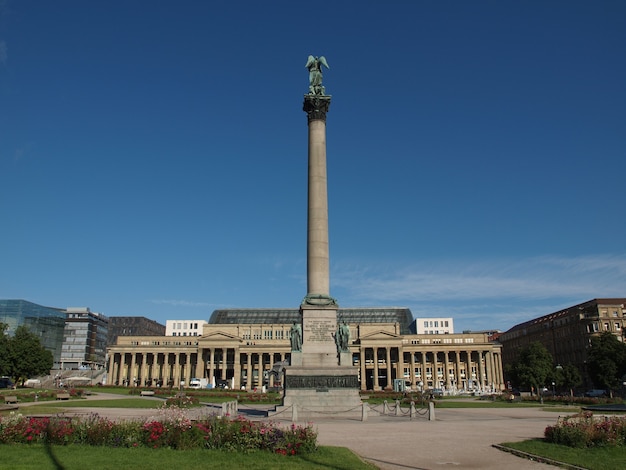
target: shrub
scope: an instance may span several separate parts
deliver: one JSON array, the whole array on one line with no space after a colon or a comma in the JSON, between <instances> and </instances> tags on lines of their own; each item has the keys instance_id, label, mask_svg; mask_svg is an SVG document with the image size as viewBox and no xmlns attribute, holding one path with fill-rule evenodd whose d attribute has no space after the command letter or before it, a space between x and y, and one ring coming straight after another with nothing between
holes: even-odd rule
<instances>
[{"instance_id":1,"label":"shrub","mask_svg":"<svg viewBox=\"0 0 626 470\"><path fill-rule=\"evenodd\" d=\"M292 425L285 428L271 422L255 422L242 417L230 418L213 415L193 423L187 416L185 409L174 406L169 407L165 405L158 410L157 415L144 421L127 421L115 422L94 414L84 418L29 418L14 412L5 417L0 417L0 443L28 443L43 442L59 445L66 445L71 443L95 446L169 448L182 450L200 448L246 452L261 450L287 455L294 455L314 451L317 447L317 433L311 425L303 426Z\"/></svg>"},{"instance_id":2,"label":"shrub","mask_svg":"<svg viewBox=\"0 0 626 470\"><path fill-rule=\"evenodd\" d=\"M622 417L604 417L596 420L591 412L586 412L559 419L555 426L548 426L544 432L544 436L547 442L565 445L571 447L579 447L577 448L608 446L622 446L626 445L626 418Z\"/></svg>"}]
</instances>

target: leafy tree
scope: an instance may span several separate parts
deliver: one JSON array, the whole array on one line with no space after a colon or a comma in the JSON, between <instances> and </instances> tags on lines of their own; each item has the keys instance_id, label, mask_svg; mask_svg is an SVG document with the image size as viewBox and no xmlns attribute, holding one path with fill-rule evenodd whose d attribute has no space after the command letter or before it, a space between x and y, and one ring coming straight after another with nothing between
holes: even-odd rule
<instances>
[{"instance_id":1,"label":"leafy tree","mask_svg":"<svg viewBox=\"0 0 626 470\"><path fill-rule=\"evenodd\" d=\"M0 376L4 376L10 374L9 346L9 338L5 332L8 326L4 323L0 322Z\"/></svg>"},{"instance_id":2,"label":"leafy tree","mask_svg":"<svg viewBox=\"0 0 626 470\"><path fill-rule=\"evenodd\" d=\"M571 397L573 398L573 390L577 387L581 385L583 381L582 376L578 368L572 364L567 364L563 367L557 366L556 371L555 378L555 382L558 388L563 389L567 389L569 392Z\"/></svg>"},{"instance_id":3,"label":"leafy tree","mask_svg":"<svg viewBox=\"0 0 626 470\"><path fill-rule=\"evenodd\" d=\"M533 342L524 348L520 349L517 358L511 366L510 371L514 383L527 388L533 388L537 391L542 390L548 378L554 376L554 367L553 358L545 347L540 342Z\"/></svg>"},{"instance_id":4,"label":"leafy tree","mask_svg":"<svg viewBox=\"0 0 626 470\"><path fill-rule=\"evenodd\" d=\"M622 343L616 336L609 332L604 332L599 336L592 339L592 343L587 356L588 372L595 386L605 389L610 391L612 396L612 391L620 387L622 380L621 378L626 374L626 344Z\"/></svg>"},{"instance_id":5,"label":"leafy tree","mask_svg":"<svg viewBox=\"0 0 626 470\"><path fill-rule=\"evenodd\" d=\"M17 328L13 337L9 339L9 350L10 374L16 383L22 383L30 377L48 373L52 367L53 363L53 356L51 352L42 347L38 336L31 332L27 327L22 325Z\"/></svg>"}]
</instances>

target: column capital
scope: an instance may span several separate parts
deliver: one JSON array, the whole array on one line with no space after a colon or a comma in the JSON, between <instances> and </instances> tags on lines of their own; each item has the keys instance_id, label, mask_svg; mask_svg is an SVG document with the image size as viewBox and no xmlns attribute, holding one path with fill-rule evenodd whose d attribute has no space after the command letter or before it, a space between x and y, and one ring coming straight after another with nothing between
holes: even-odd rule
<instances>
[{"instance_id":1,"label":"column capital","mask_svg":"<svg viewBox=\"0 0 626 470\"><path fill-rule=\"evenodd\" d=\"M309 123L314 120L319 120L326 121L326 114L329 109L331 98L329 95L304 95L303 111L307 112L308 121Z\"/></svg>"}]
</instances>

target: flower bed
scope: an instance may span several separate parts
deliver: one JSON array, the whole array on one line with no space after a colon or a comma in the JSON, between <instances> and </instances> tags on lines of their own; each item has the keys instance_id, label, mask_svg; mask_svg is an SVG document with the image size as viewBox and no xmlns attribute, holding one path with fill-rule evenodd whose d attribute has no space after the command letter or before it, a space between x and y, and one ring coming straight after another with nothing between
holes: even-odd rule
<instances>
[{"instance_id":1,"label":"flower bed","mask_svg":"<svg viewBox=\"0 0 626 470\"><path fill-rule=\"evenodd\" d=\"M626 417L608 417L594 418L593 413L587 411L579 414L559 419L555 426L548 426L544 432L544 437L547 442L580 448L607 446L626 446Z\"/></svg>"},{"instance_id":2,"label":"flower bed","mask_svg":"<svg viewBox=\"0 0 626 470\"><path fill-rule=\"evenodd\" d=\"M232 419L213 415L198 421L191 421L187 416L185 410L174 406L160 408L157 416L149 418L144 421L125 421L117 422L95 415L84 418L27 418L16 412L0 419L0 444L23 443L47 443L59 445L76 444L118 447L147 447L152 448L193 449L200 448L247 452L258 450L264 450L285 455L294 455L314 451L317 447L317 433L310 425L302 426L291 425L286 428L272 422L256 422L240 417Z\"/></svg>"}]
</instances>

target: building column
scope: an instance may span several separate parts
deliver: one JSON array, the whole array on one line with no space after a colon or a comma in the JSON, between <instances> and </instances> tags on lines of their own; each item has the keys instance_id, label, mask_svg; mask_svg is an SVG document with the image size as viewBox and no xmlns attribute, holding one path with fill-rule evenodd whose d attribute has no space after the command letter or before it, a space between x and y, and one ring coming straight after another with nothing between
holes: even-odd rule
<instances>
[{"instance_id":1,"label":"building column","mask_svg":"<svg viewBox=\"0 0 626 470\"><path fill-rule=\"evenodd\" d=\"M432 368L433 380L433 388L439 388L440 384L439 384L438 363L437 351L435 349L433 352L432 350L433 362Z\"/></svg>"},{"instance_id":2,"label":"building column","mask_svg":"<svg viewBox=\"0 0 626 470\"><path fill-rule=\"evenodd\" d=\"M415 357L415 351L411 351L410 354L410 375L411 389L415 390L416 386L416 376L415 378L416 373L415 368L416 364Z\"/></svg>"},{"instance_id":3,"label":"building column","mask_svg":"<svg viewBox=\"0 0 626 470\"><path fill-rule=\"evenodd\" d=\"M459 350L455 350L455 378L456 388L458 389L463 387L463 384L461 374L460 352Z\"/></svg>"},{"instance_id":4,"label":"building column","mask_svg":"<svg viewBox=\"0 0 626 470\"><path fill-rule=\"evenodd\" d=\"M378 378L378 347L373 347L374 358L374 362L373 383L373 390L375 391L380 390Z\"/></svg>"},{"instance_id":5,"label":"building column","mask_svg":"<svg viewBox=\"0 0 626 470\"><path fill-rule=\"evenodd\" d=\"M240 355L239 348L235 346L234 351L233 374L233 388L237 390L241 389L241 370Z\"/></svg>"},{"instance_id":6,"label":"building column","mask_svg":"<svg viewBox=\"0 0 626 470\"><path fill-rule=\"evenodd\" d=\"M208 371L208 380L210 384L213 384L214 374L214 366L215 348L209 348L208 351L209 364Z\"/></svg>"},{"instance_id":7,"label":"building column","mask_svg":"<svg viewBox=\"0 0 626 470\"><path fill-rule=\"evenodd\" d=\"M406 380L404 373L405 373L404 351L401 345L398 348L398 362L396 376L397 378L401 378L403 381L403 387L405 386Z\"/></svg>"},{"instance_id":8,"label":"building column","mask_svg":"<svg viewBox=\"0 0 626 470\"><path fill-rule=\"evenodd\" d=\"M427 387L427 383L426 364L426 356L427 352L423 351L421 353L422 363L421 376L422 390L420 391L424 391Z\"/></svg>"},{"instance_id":9,"label":"building column","mask_svg":"<svg viewBox=\"0 0 626 470\"><path fill-rule=\"evenodd\" d=\"M479 384L479 388L482 392L483 391L485 387L484 378L485 373L484 372L483 355L483 351L478 350L478 366Z\"/></svg>"},{"instance_id":10,"label":"building column","mask_svg":"<svg viewBox=\"0 0 626 470\"><path fill-rule=\"evenodd\" d=\"M387 347L385 348L386 352L386 365L385 363L387 374L387 384L386 388L388 388L388 389L392 387L392 373L391 352L391 347Z\"/></svg>"},{"instance_id":11,"label":"building column","mask_svg":"<svg viewBox=\"0 0 626 470\"><path fill-rule=\"evenodd\" d=\"M360 379L360 390L364 392L367 388L366 371L366 348L360 347L359 351L360 357L359 356Z\"/></svg>"},{"instance_id":12,"label":"building column","mask_svg":"<svg viewBox=\"0 0 626 470\"><path fill-rule=\"evenodd\" d=\"M450 391L451 387L450 377L449 370L449 362L448 351L443 351L444 357L444 372L445 388Z\"/></svg>"},{"instance_id":13,"label":"building column","mask_svg":"<svg viewBox=\"0 0 626 470\"><path fill-rule=\"evenodd\" d=\"M198 378L204 378L204 372L203 374L204 366L204 355L203 357L204 350L200 348L199 347L196 358L195 373L195 377Z\"/></svg>"},{"instance_id":14,"label":"building column","mask_svg":"<svg viewBox=\"0 0 626 470\"><path fill-rule=\"evenodd\" d=\"M130 385L134 387L134 379L136 379L136 374L135 370L136 362L136 353L132 352L131 355L130 367L129 370L128 377L130 381Z\"/></svg>"},{"instance_id":15,"label":"building column","mask_svg":"<svg viewBox=\"0 0 626 470\"><path fill-rule=\"evenodd\" d=\"M251 353L247 353L247 360L246 364L247 372L247 382L246 387L248 391L249 391L253 390L252 382L253 376L253 354Z\"/></svg>"},{"instance_id":16,"label":"building column","mask_svg":"<svg viewBox=\"0 0 626 470\"><path fill-rule=\"evenodd\" d=\"M263 359L264 353L260 351L259 355L258 374L258 388L262 389L263 385L264 377L263 378L264 366Z\"/></svg>"}]
</instances>

